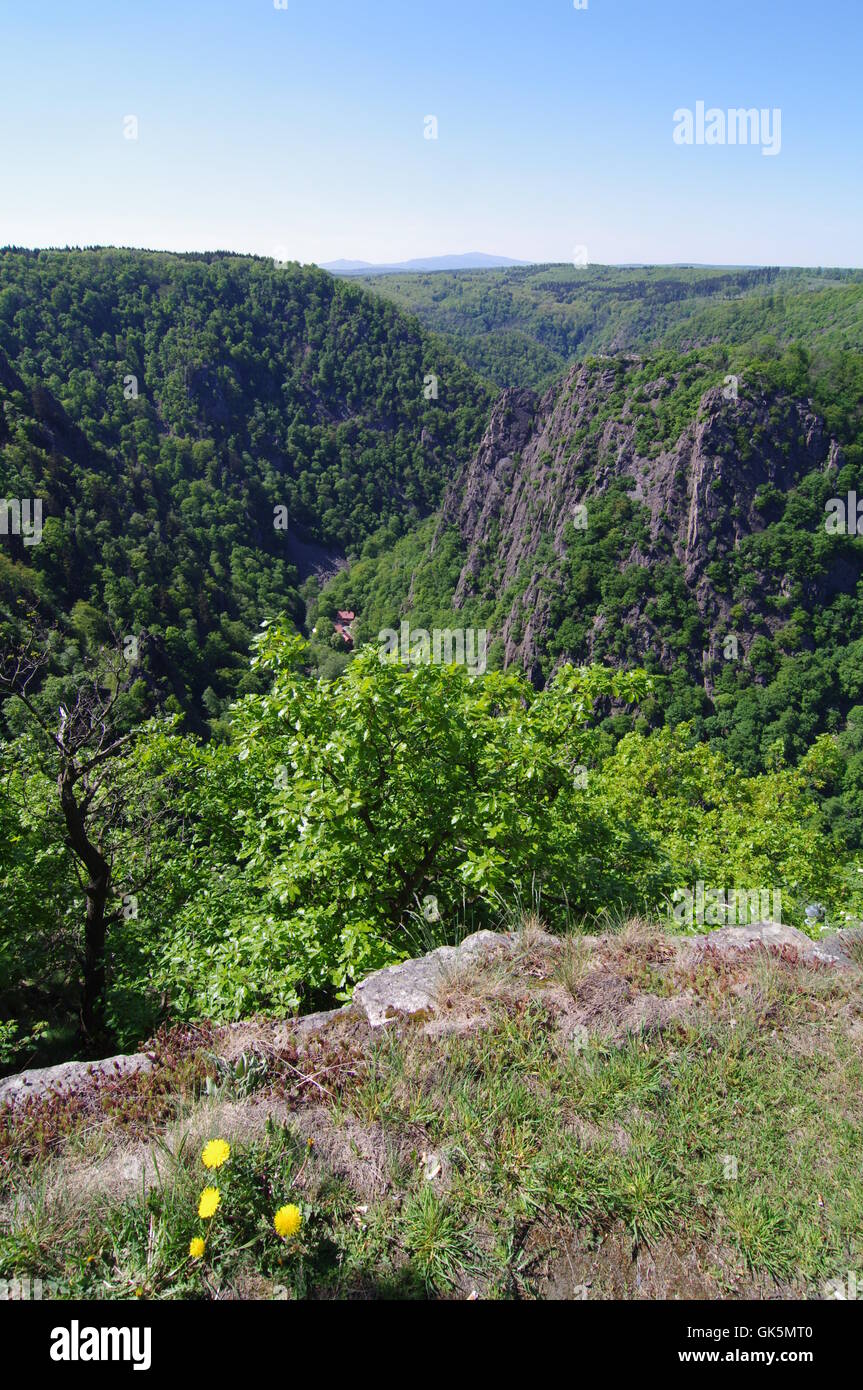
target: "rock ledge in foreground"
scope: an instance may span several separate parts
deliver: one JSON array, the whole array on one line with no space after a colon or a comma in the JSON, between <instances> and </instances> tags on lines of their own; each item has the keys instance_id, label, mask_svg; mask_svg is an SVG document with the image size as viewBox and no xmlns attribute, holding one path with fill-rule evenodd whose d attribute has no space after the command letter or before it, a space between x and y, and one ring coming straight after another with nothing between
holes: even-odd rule
<instances>
[{"instance_id":1,"label":"rock ledge in foreground","mask_svg":"<svg viewBox=\"0 0 863 1390\"><path fill-rule=\"evenodd\" d=\"M457 947L443 946L425 956L382 969L359 983L353 991L353 1001L362 1008L371 1027L381 1027L399 1018L434 1015L437 991L448 973L476 958L488 958L493 955L508 952L511 948L511 937L484 929L469 936Z\"/></svg>"},{"instance_id":2,"label":"rock ledge in foreground","mask_svg":"<svg viewBox=\"0 0 863 1390\"><path fill-rule=\"evenodd\" d=\"M116 1080L152 1070L153 1059L145 1053L118 1056L90 1062L69 1061L50 1067L26 1070L0 1081L0 1106L25 1101L31 1097L44 1097L52 1094L67 1095L83 1083Z\"/></svg>"},{"instance_id":3,"label":"rock ledge in foreground","mask_svg":"<svg viewBox=\"0 0 863 1390\"><path fill-rule=\"evenodd\" d=\"M853 962L847 947L855 940L863 940L863 929L841 929L817 940L812 939L799 929L779 923L763 921L743 926L728 926L699 935L693 943L693 949L697 952L712 950L722 954L738 950L747 950L754 947L793 948L803 960L815 963L827 963L842 967L850 966Z\"/></svg>"}]
</instances>

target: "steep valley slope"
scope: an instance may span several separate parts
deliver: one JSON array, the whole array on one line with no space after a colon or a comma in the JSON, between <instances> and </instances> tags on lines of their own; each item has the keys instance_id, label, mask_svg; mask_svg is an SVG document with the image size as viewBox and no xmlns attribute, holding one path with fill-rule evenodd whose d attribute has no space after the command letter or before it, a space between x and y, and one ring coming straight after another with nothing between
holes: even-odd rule
<instances>
[{"instance_id":1,"label":"steep valley slope","mask_svg":"<svg viewBox=\"0 0 863 1390\"><path fill-rule=\"evenodd\" d=\"M407 617L414 628L485 627L491 668L517 664L543 685L563 661L642 665L655 676L656 694L640 711L647 723L691 721L697 736L723 740L737 764L754 772L778 756L795 760L825 731L845 738L848 757L857 753L863 661L863 547L852 529L833 534L827 528L827 503L859 488L863 383L860 353L842 353L816 370L800 346L780 357L717 351L589 358L541 395L526 388L507 389L496 401L481 445L449 482L438 517L385 551L370 549L359 563L324 590L321 612L345 605L358 612L357 639L375 641L379 631Z\"/></svg>"},{"instance_id":2,"label":"steep valley slope","mask_svg":"<svg viewBox=\"0 0 863 1390\"><path fill-rule=\"evenodd\" d=\"M732 627L727 560L754 534L764 530L775 493L787 494L812 473L834 481L843 461L842 451L808 403L739 382L737 399L726 398L726 388L710 387L699 399L695 417L669 441L644 436L641 408L670 395L680 381L663 377L644 383L611 415L607 409L625 375L638 373L640 362L618 358L576 367L559 386L538 399L528 391L508 391L497 403L480 449L447 490L438 527L456 526L466 556L452 597L455 610L474 600L504 594L513 596L498 628L506 664L515 661L540 676L545 653L561 653L565 642L556 626L582 617L584 594L578 581L590 548L591 515L595 510L604 537L614 543L618 570L629 578L616 614L603 612L602 596L572 655L589 660L613 657L644 661L651 653L664 671L675 663L674 634L662 623L652 570L672 569L682 579L688 597L694 660L715 661L718 643ZM775 635L785 620L766 603L775 584L779 599L793 588L790 577L761 573L759 588L744 600L738 651L745 657L759 629ZM810 604L824 604L836 591L856 585L860 568L837 546L801 595Z\"/></svg>"}]
</instances>

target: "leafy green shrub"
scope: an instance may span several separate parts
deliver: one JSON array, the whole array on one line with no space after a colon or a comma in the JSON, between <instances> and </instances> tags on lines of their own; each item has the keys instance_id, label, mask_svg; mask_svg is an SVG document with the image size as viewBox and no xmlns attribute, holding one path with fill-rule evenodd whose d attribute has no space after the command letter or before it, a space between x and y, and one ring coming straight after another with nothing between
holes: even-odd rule
<instances>
[{"instance_id":1,"label":"leafy green shrub","mask_svg":"<svg viewBox=\"0 0 863 1390\"><path fill-rule=\"evenodd\" d=\"M332 682L305 676L306 645L280 624L272 624L259 639L254 663L273 677L267 694L247 696L233 708L230 741L207 746L154 725L139 753L170 789L163 837L153 848L157 871L136 940L146 940L153 976L181 1015L239 1018L259 1010L286 1012L348 997L355 980L414 951L416 915L431 903L442 937L467 916L475 927L498 922L500 901L529 900L539 892L552 925L607 908L663 910L675 889L703 881L716 886L781 889L786 917L803 925L806 902L818 899L833 915L850 902L839 859L822 832L816 788L836 773L837 751L830 737L820 741L806 766L745 778L719 753L693 740L689 727L627 734L612 752L603 717L650 691L645 673L564 667L542 693L514 673L491 672L474 679L460 666L400 666L367 648Z\"/></svg>"}]
</instances>

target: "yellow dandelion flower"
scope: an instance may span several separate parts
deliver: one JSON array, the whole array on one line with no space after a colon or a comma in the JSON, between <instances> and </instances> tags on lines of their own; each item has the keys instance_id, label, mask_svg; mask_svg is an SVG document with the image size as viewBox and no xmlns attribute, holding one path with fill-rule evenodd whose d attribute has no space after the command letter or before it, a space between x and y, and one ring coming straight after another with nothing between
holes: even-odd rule
<instances>
[{"instance_id":1,"label":"yellow dandelion flower","mask_svg":"<svg viewBox=\"0 0 863 1390\"><path fill-rule=\"evenodd\" d=\"M203 1219L209 1219L214 1215L220 1204L220 1194L219 1189L211 1187L206 1187L201 1194L198 1211L198 1215Z\"/></svg>"},{"instance_id":2,"label":"yellow dandelion flower","mask_svg":"<svg viewBox=\"0 0 863 1390\"><path fill-rule=\"evenodd\" d=\"M222 1139L213 1139L207 1143L202 1152L202 1161L209 1170L220 1167L227 1161L230 1155L230 1145Z\"/></svg>"},{"instance_id":3,"label":"yellow dandelion flower","mask_svg":"<svg viewBox=\"0 0 863 1390\"><path fill-rule=\"evenodd\" d=\"M189 1254L191 1258L196 1259L202 1258L205 1252L205 1241L201 1238L194 1238L190 1241Z\"/></svg>"},{"instance_id":4,"label":"yellow dandelion flower","mask_svg":"<svg viewBox=\"0 0 863 1390\"><path fill-rule=\"evenodd\" d=\"M302 1221L302 1215L298 1207L292 1203L281 1207L276 1213L274 1219L274 1226L278 1235L284 1238L295 1236L301 1227Z\"/></svg>"}]
</instances>

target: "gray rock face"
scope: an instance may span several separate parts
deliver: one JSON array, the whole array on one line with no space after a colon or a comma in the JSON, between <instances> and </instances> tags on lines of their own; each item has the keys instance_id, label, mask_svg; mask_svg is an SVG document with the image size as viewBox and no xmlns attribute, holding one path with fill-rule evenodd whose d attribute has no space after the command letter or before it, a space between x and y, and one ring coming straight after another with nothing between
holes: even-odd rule
<instances>
[{"instance_id":1,"label":"gray rock face","mask_svg":"<svg viewBox=\"0 0 863 1390\"><path fill-rule=\"evenodd\" d=\"M354 1002L363 1009L371 1026L380 1027L400 1017L434 1016L437 992L447 975L473 959L491 956L511 950L511 937L485 930L467 937L458 947L443 946L423 957L386 968L373 974L356 986L353 995Z\"/></svg>"},{"instance_id":2,"label":"gray rock face","mask_svg":"<svg viewBox=\"0 0 863 1390\"><path fill-rule=\"evenodd\" d=\"M459 530L466 559L452 598L459 609L482 588L490 564L495 592L504 593L523 570L532 576L526 591L520 588L497 634L504 642L506 659L539 676L541 655L552 620L555 564L538 558L539 547L550 544L557 558L565 556L574 503L592 507L619 479L626 479L634 499L649 511L649 536L620 557L619 566L664 563L670 553L681 563L692 598L711 633L730 610L730 600L716 587L709 573L710 561L734 550L742 536L762 530L765 522L755 499L767 483L785 493L805 473L842 464L841 453L807 403L742 382L739 398L730 404L719 386L704 391L696 418L656 453L641 453L641 420L632 397L609 415L609 405L625 380L643 368L643 359L622 354L601 364L580 363L541 397L526 389L506 389L497 400L478 451L446 488L433 549L449 526ZM676 660L673 650L659 638L644 594L624 614L640 653L653 652L666 672ZM643 401L660 402L681 379L675 374L642 385ZM824 581L825 593L838 585L853 593L852 582L838 561ZM782 619L751 602L760 622L773 632ZM603 630L597 620L587 639L591 650ZM736 441L742 431L751 450L744 460Z\"/></svg>"},{"instance_id":3,"label":"gray rock face","mask_svg":"<svg viewBox=\"0 0 863 1390\"><path fill-rule=\"evenodd\" d=\"M0 1081L0 1106L17 1103L32 1097L42 1097L52 1094L68 1094L87 1082L116 1079L152 1070L153 1061L146 1053L121 1055L94 1062L68 1062L45 1068L27 1070Z\"/></svg>"},{"instance_id":4,"label":"gray rock face","mask_svg":"<svg viewBox=\"0 0 863 1390\"><path fill-rule=\"evenodd\" d=\"M847 947L854 939L863 939L863 930L842 929L815 941L798 929L778 923L764 921L742 926L728 926L699 936L693 944L694 951L714 950L720 953L749 949L756 946L781 948L790 947L796 950L801 958L807 961L829 963L842 967L849 966L852 962Z\"/></svg>"}]
</instances>

